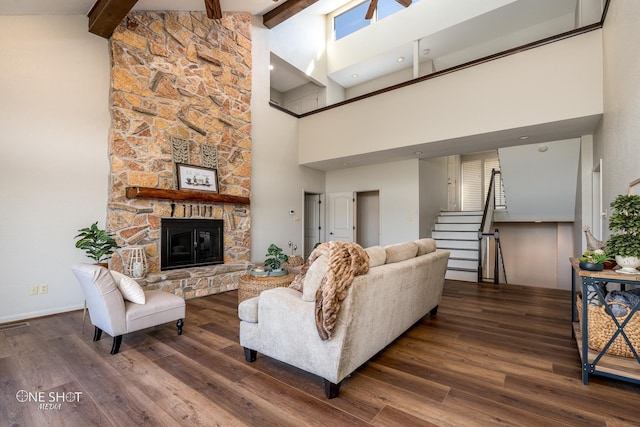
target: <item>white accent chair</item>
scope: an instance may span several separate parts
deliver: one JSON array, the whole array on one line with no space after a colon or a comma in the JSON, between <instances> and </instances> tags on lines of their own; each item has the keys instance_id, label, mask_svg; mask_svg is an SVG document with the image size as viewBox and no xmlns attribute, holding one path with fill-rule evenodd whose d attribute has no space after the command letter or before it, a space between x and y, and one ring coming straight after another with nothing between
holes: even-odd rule
<instances>
[{"instance_id":1,"label":"white accent chair","mask_svg":"<svg viewBox=\"0 0 640 427\"><path fill-rule=\"evenodd\" d=\"M177 320L178 335L182 335L183 320L185 316L185 302L183 298L170 293L157 290L144 291L146 304L136 304L125 300L120 291L117 284L108 269L94 264L76 264L71 269L82 287L91 321L95 328L93 341L98 341L103 331L114 337L111 354L116 354L119 350L123 335L132 332L169 322Z\"/></svg>"}]
</instances>

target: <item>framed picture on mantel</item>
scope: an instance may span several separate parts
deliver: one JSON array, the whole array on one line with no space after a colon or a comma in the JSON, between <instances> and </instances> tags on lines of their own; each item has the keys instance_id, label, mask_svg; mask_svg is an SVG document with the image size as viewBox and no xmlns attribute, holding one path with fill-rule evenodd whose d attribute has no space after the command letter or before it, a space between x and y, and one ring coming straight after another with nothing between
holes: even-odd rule
<instances>
[{"instance_id":1,"label":"framed picture on mantel","mask_svg":"<svg viewBox=\"0 0 640 427\"><path fill-rule=\"evenodd\" d=\"M195 190L218 193L218 178L216 169L207 168L199 166L184 164L176 164L177 171L178 185L178 190Z\"/></svg>"}]
</instances>

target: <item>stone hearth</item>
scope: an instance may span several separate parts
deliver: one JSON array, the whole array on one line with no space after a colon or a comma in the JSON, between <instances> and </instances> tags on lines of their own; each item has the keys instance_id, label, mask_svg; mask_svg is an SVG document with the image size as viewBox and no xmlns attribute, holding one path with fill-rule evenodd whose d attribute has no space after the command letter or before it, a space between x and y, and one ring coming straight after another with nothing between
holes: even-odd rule
<instances>
[{"instance_id":1,"label":"stone hearth","mask_svg":"<svg viewBox=\"0 0 640 427\"><path fill-rule=\"evenodd\" d=\"M253 264L246 262L237 262L220 265L197 267L151 273L144 278L136 281L146 289L160 289L165 291L174 293L187 299L204 296L234 290L238 288L239 278L249 270L253 268Z\"/></svg>"},{"instance_id":2,"label":"stone hearth","mask_svg":"<svg viewBox=\"0 0 640 427\"><path fill-rule=\"evenodd\" d=\"M249 198L251 193L251 15L244 13L225 14L223 20L209 20L204 12L131 12L110 38L112 64L111 101L112 124L109 141L110 170L107 227L122 246L143 245L148 259L149 274L141 283L150 288L161 288L189 298L237 288L237 277L249 268L251 219L249 206L230 203L186 202L181 200L127 199L126 187L142 187L173 190L177 189L176 162L218 169L219 193ZM159 246L161 218L212 218L224 220L224 266L160 272ZM122 271L122 261L118 254L112 258L111 268Z\"/></svg>"}]
</instances>

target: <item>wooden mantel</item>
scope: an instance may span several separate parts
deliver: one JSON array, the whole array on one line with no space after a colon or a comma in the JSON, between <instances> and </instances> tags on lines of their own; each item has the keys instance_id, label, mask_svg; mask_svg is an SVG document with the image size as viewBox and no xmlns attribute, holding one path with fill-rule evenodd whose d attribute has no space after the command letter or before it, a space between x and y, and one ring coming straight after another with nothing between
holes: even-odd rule
<instances>
[{"instance_id":1,"label":"wooden mantel","mask_svg":"<svg viewBox=\"0 0 640 427\"><path fill-rule=\"evenodd\" d=\"M162 189L143 187L126 187L126 197L130 199L159 199L177 201L188 201L212 203L222 203L248 205L250 204L250 198L246 197L191 190L178 190Z\"/></svg>"}]
</instances>

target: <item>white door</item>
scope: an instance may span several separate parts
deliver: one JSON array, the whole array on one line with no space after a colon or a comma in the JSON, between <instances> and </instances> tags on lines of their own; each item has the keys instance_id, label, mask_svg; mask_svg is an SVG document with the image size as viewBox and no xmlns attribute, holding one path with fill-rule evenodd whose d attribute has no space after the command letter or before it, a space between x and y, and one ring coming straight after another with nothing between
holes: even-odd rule
<instances>
[{"instance_id":1,"label":"white door","mask_svg":"<svg viewBox=\"0 0 640 427\"><path fill-rule=\"evenodd\" d=\"M337 193L329 194L328 199L328 213L327 211L329 225L328 230L329 231L328 240L354 242L355 238L354 213L355 213L355 196L353 192L347 192L343 193Z\"/></svg>"},{"instance_id":2,"label":"white door","mask_svg":"<svg viewBox=\"0 0 640 427\"><path fill-rule=\"evenodd\" d=\"M307 194L305 196L304 221L304 258L307 259L317 243L321 242L321 200L319 194Z\"/></svg>"}]
</instances>

